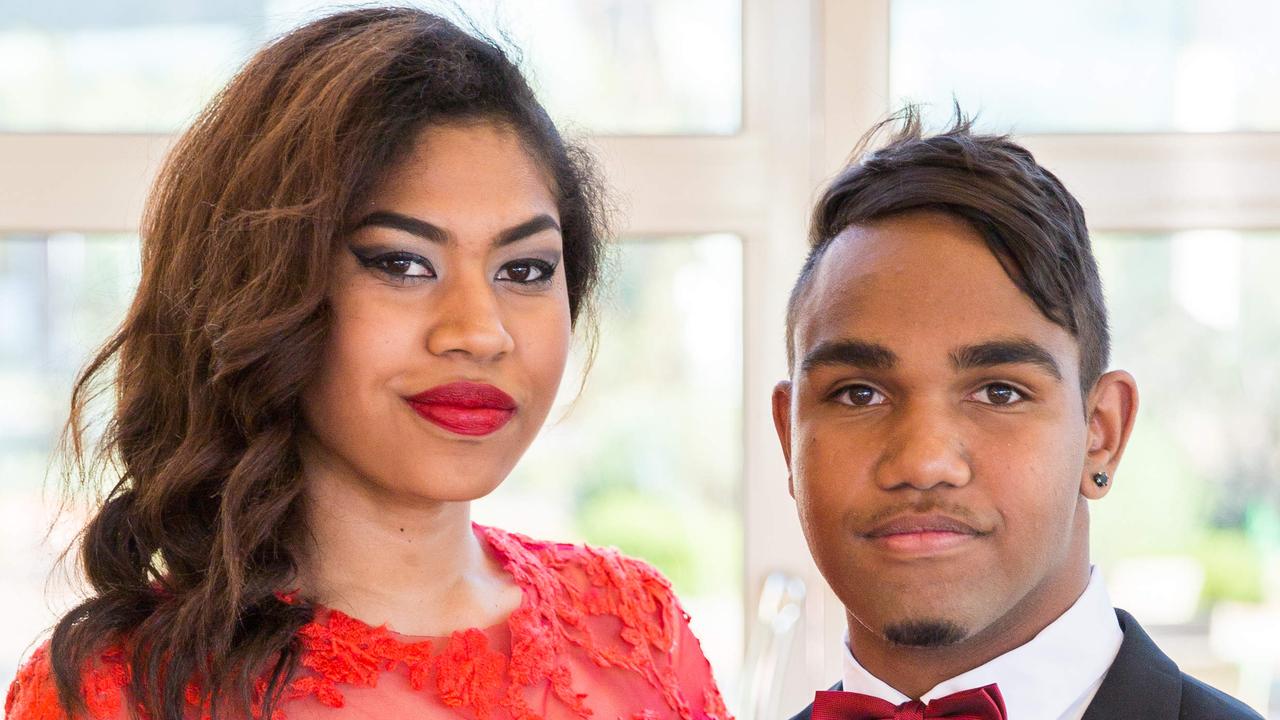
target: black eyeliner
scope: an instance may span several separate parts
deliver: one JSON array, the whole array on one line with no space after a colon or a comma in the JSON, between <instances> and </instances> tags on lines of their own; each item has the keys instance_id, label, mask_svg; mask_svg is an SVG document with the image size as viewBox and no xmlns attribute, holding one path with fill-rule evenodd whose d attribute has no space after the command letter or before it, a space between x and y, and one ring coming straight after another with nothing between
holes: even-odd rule
<instances>
[{"instance_id":1,"label":"black eyeliner","mask_svg":"<svg viewBox=\"0 0 1280 720\"><path fill-rule=\"evenodd\" d=\"M559 261L549 261L538 258L520 258L504 264L503 269L508 268L513 265L526 265L535 268L541 273L541 277L528 281L520 281L508 280L518 285L531 286L550 284L554 280L555 272L559 266Z\"/></svg>"},{"instance_id":2,"label":"black eyeliner","mask_svg":"<svg viewBox=\"0 0 1280 720\"><path fill-rule=\"evenodd\" d=\"M435 269L427 258L417 254L401 250L386 250L380 249L368 251L359 250L353 246L347 247L362 267L376 272L390 280L399 283L408 283L418 279L424 279L435 276ZM411 275L389 271L384 264L393 262L403 262L421 264L431 275Z\"/></svg>"}]
</instances>

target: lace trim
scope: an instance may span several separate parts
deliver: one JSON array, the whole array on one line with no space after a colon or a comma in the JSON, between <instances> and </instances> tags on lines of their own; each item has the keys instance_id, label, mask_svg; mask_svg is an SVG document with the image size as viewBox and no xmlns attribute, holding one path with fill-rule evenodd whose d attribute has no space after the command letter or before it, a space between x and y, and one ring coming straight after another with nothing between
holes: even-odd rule
<instances>
[{"instance_id":1,"label":"lace trim","mask_svg":"<svg viewBox=\"0 0 1280 720\"><path fill-rule=\"evenodd\" d=\"M430 642L407 642L396 637L384 627L373 627L333 609L301 630L304 674L287 684L285 699L312 697L329 708L344 707L341 685L375 687L382 673L404 665L413 690L434 691L446 707L469 710L482 720L501 710L516 720L540 720L523 698L523 691L546 682L553 697L579 718L590 718L585 695L574 690L566 656L573 647L599 666L627 669L644 677L683 720L729 719L721 696L710 680L696 714L681 690L673 660L678 634L688 619L678 605L665 578L644 563L624 557L615 551L539 541L491 528L475 526L525 593L522 604L509 618L511 658L491 648L486 634L476 628L453 633L437 653ZM38 649L11 686L5 703L6 717L34 720L64 719L52 677L46 646ZM108 718L119 714L130 669L121 649L108 651L85 675L84 696L92 718ZM587 621L592 616L614 616L622 622L619 637L597 637ZM188 687L187 700L193 708L199 707L201 694L195 685ZM257 686L254 717L259 718L264 679ZM651 710L634 715L637 720L656 717ZM271 720L284 720L278 709Z\"/></svg>"},{"instance_id":2,"label":"lace trim","mask_svg":"<svg viewBox=\"0 0 1280 720\"><path fill-rule=\"evenodd\" d=\"M501 708L517 720L536 720L540 717L524 702L522 690L547 682L553 696L581 719L592 716L585 704L586 695L573 690L571 673L563 657L574 646L600 667L618 667L638 673L663 694L664 701L684 720L728 718L717 690L709 688L698 717L682 694L673 664L657 660L673 653L677 633L687 618L677 605L667 580L646 564L624 557L615 551L533 540L518 534L476 526L526 596L508 620L512 641L511 658L490 648L485 633L475 629L454 633L437 656L428 642L410 643L396 639L385 627L372 627L337 611L329 611L327 619L310 624L302 632L305 649L303 664L316 674L295 680L288 689L290 699L311 695L332 708L344 706L339 683L374 688L381 673L404 664L414 690L425 690L433 683L441 701L449 707L470 710L481 720ZM595 637L588 624L589 616L615 616L623 622L620 636L627 649L619 650L610 638ZM568 581L577 574L583 582Z\"/></svg>"}]
</instances>

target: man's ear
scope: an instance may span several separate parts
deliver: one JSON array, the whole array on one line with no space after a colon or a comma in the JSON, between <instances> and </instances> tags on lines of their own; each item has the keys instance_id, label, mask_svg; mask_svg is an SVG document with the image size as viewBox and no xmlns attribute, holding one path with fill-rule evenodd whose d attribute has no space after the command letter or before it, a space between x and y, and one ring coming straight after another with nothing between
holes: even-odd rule
<instances>
[{"instance_id":1,"label":"man's ear","mask_svg":"<svg viewBox=\"0 0 1280 720\"><path fill-rule=\"evenodd\" d=\"M1117 370L1106 373L1098 380L1089 396L1086 409L1087 427L1087 449L1080 487L1082 495L1089 499L1100 499L1109 491L1122 455L1132 430L1138 407L1138 391L1134 378L1125 371ZM1106 473L1106 478L1101 484L1096 480L1104 480L1099 473Z\"/></svg>"},{"instance_id":2,"label":"man's ear","mask_svg":"<svg viewBox=\"0 0 1280 720\"><path fill-rule=\"evenodd\" d=\"M772 394L772 411L775 427L788 469L788 486L789 492L794 498L794 487L793 476L791 472L791 397L792 385L790 381L784 380L776 384Z\"/></svg>"}]
</instances>

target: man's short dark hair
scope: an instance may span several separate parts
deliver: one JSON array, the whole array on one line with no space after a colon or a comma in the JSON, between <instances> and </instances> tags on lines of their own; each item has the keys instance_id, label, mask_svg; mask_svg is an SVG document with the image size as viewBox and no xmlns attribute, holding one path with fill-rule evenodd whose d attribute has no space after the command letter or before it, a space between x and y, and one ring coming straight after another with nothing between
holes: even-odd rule
<instances>
[{"instance_id":1,"label":"man's short dark hair","mask_svg":"<svg viewBox=\"0 0 1280 720\"><path fill-rule=\"evenodd\" d=\"M978 232L1016 286L1031 299L1049 320L1069 331L1079 346L1081 389L1087 394L1109 363L1109 334L1101 284L1081 206L1054 175L1036 163L1031 153L1005 136L974 133L973 122L957 108L952 126L939 134L925 135L919 110L911 105L876 126L861 140L850 164L828 185L814 209L810 229L810 251L790 296L787 314L787 347L789 367L795 368L794 334L798 310L823 255L837 235L848 228L915 211L940 211L967 222ZM885 131L893 131L889 141L879 148L869 149Z\"/></svg>"}]
</instances>

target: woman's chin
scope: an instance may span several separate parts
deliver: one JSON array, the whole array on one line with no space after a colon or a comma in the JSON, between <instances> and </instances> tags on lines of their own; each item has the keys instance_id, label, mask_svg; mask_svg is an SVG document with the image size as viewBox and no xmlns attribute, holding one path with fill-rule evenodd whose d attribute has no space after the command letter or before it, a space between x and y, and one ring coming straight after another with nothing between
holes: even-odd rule
<instances>
[{"instance_id":1,"label":"woman's chin","mask_svg":"<svg viewBox=\"0 0 1280 720\"><path fill-rule=\"evenodd\" d=\"M478 479L473 476L464 481L457 478L402 478L396 484L383 487L396 496L397 501L413 504L432 505L442 503L459 503L475 501L492 493L502 482L505 476Z\"/></svg>"}]
</instances>

